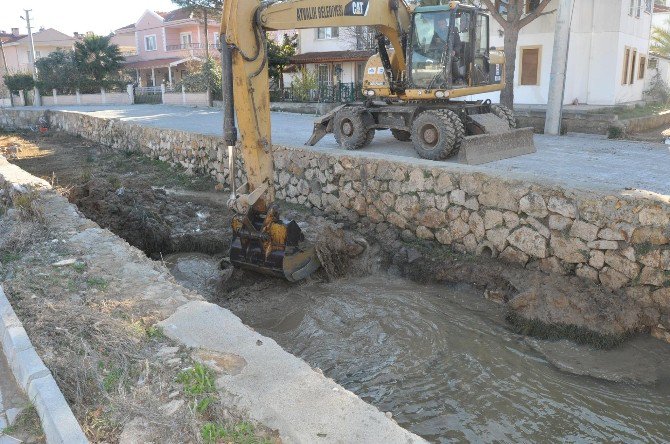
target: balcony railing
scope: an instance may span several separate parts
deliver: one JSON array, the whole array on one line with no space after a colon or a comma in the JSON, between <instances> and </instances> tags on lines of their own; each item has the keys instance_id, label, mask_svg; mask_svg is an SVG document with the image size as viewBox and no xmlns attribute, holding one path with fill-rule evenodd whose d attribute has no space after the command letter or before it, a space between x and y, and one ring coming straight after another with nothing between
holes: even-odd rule
<instances>
[{"instance_id":1,"label":"balcony railing","mask_svg":"<svg viewBox=\"0 0 670 444\"><path fill-rule=\"evenodd\" d=\"M205 49L206 44L202 43L190 43L186 44L167 45L165 50L169 51L188 50ZM218 49L220 45L218 44L209 44L209 49Z\"/></svg>"}]
</instances>

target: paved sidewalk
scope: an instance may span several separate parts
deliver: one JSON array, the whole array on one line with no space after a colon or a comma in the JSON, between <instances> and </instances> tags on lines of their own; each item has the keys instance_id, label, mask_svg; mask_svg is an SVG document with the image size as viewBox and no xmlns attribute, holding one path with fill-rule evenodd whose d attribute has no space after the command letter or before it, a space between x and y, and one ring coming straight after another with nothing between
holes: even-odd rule
<instances>
[{"instance_id":1,"label":"paved sidewalk","mask_svg":"<svg viewBox=\"0 0 670 444\"><path fill-rule=\"evenodd\" d=\"M571 188L614 190L638 189L670 196L670 148L661 144L607 139L603 136L571 134L563 137L539 135L534 136L538 153L476 166L459 165L465 170L488 172L540 182L548 182ZM101 117L115 118L150 126L175 129L211 135L222 135L222 115L219 109L181 107L160 105L134 105L130 106L105 106L54 107L50 109L82 112ZM301 146L311 136L314 116L288 113L272 113L273 142L284 146ZM388 131L378 131L372 144L361 151L375 158L401 156L405 158L418 158L411 144L396 141ZM330 134L320 141L314 149L340 150ZM417 162L432 162L416 159Z\"/></svg>"}]
</instances>

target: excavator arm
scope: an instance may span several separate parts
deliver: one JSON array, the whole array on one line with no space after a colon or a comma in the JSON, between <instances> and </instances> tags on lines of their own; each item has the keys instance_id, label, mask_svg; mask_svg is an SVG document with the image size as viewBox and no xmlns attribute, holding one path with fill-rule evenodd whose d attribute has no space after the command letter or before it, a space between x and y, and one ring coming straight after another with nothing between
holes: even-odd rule
<instances>
[{"instance_id":1,"label":"excavator arm","mask_svg":"<svg viewBox=\"0 0 670 444\"><path fill-rule=\"evenodd\" d=\"M401 0L292 0L273 2L262 2L258 0L224 0L220 37L222 45L224 116L224 137L229 150L231 193L229 206L235 213L232 224L233 242L231 249L231 260L235 265L285 277L292 281L302 279L319 267L313 248L304 245L304 236L295 222L287 222L280 219L278 209L273 203L275 197L270 115L269 80L265 33L270 30L295 29L340 26L373 26L390 41L396 53L391 71L398 77L405 67L403 40L410 23L410 15L407 5ZM235 182L235 147L237 140L236 120L241 138L240 150L245 166L247 182L238 187Z\"/></svg>"}]
</instances>

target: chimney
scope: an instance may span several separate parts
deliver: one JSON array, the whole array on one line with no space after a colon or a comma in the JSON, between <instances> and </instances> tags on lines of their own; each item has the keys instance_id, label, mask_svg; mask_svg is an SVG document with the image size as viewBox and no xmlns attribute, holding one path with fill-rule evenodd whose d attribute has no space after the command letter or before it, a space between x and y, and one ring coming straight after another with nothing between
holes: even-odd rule
<instances>
[{"instance_id":1,"label":"chimney","mask_svg":"<svg viewBox=\"0 0 670 444\"><path fill-rule=\"evenodd\" d=\"M79 33L75 31L73 34L75 39L78 39L79 37Z\"/></svg>"},{"instance_id":2,"label":"chimney","mask_svg":"<svg viewBox=\"0 0 670 444\"><path fill-rule=\"evenodd\" d=\"M19 28L11 28L12 35L17 36L19 36L20 35L19 30Z\"/></svg>"}]
</instances>

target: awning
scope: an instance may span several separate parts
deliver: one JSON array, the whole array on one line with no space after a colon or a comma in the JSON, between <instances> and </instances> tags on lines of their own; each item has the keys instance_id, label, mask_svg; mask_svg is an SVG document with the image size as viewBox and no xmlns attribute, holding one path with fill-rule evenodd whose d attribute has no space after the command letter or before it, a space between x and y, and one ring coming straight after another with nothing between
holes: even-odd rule
<instances>
[{"instance_id":1,"label":"awning","mask_svg":"<svg viewBox=\"0 0 670 444\"><path fill-rule=\"evenodd\" d=\"M337 51L313 52L298 54L290 58L290 62L293 64L301 64L317 63L336 62L359 61L366 61L373 55L373 51L363 50L357 51Z\"/></svg>"},{"instance_id":2,"label":"awning","mask_svg":"<svg viewBox=\"0 0 670 444\"><path fill-rule=\"evenodd\" d=\"M146 60L142 61L126 62L122 64L122 69L140 69L161 68L165 68L182 59L176 58L166 58L164 59Z\"/></svg>"}]
</instances>

